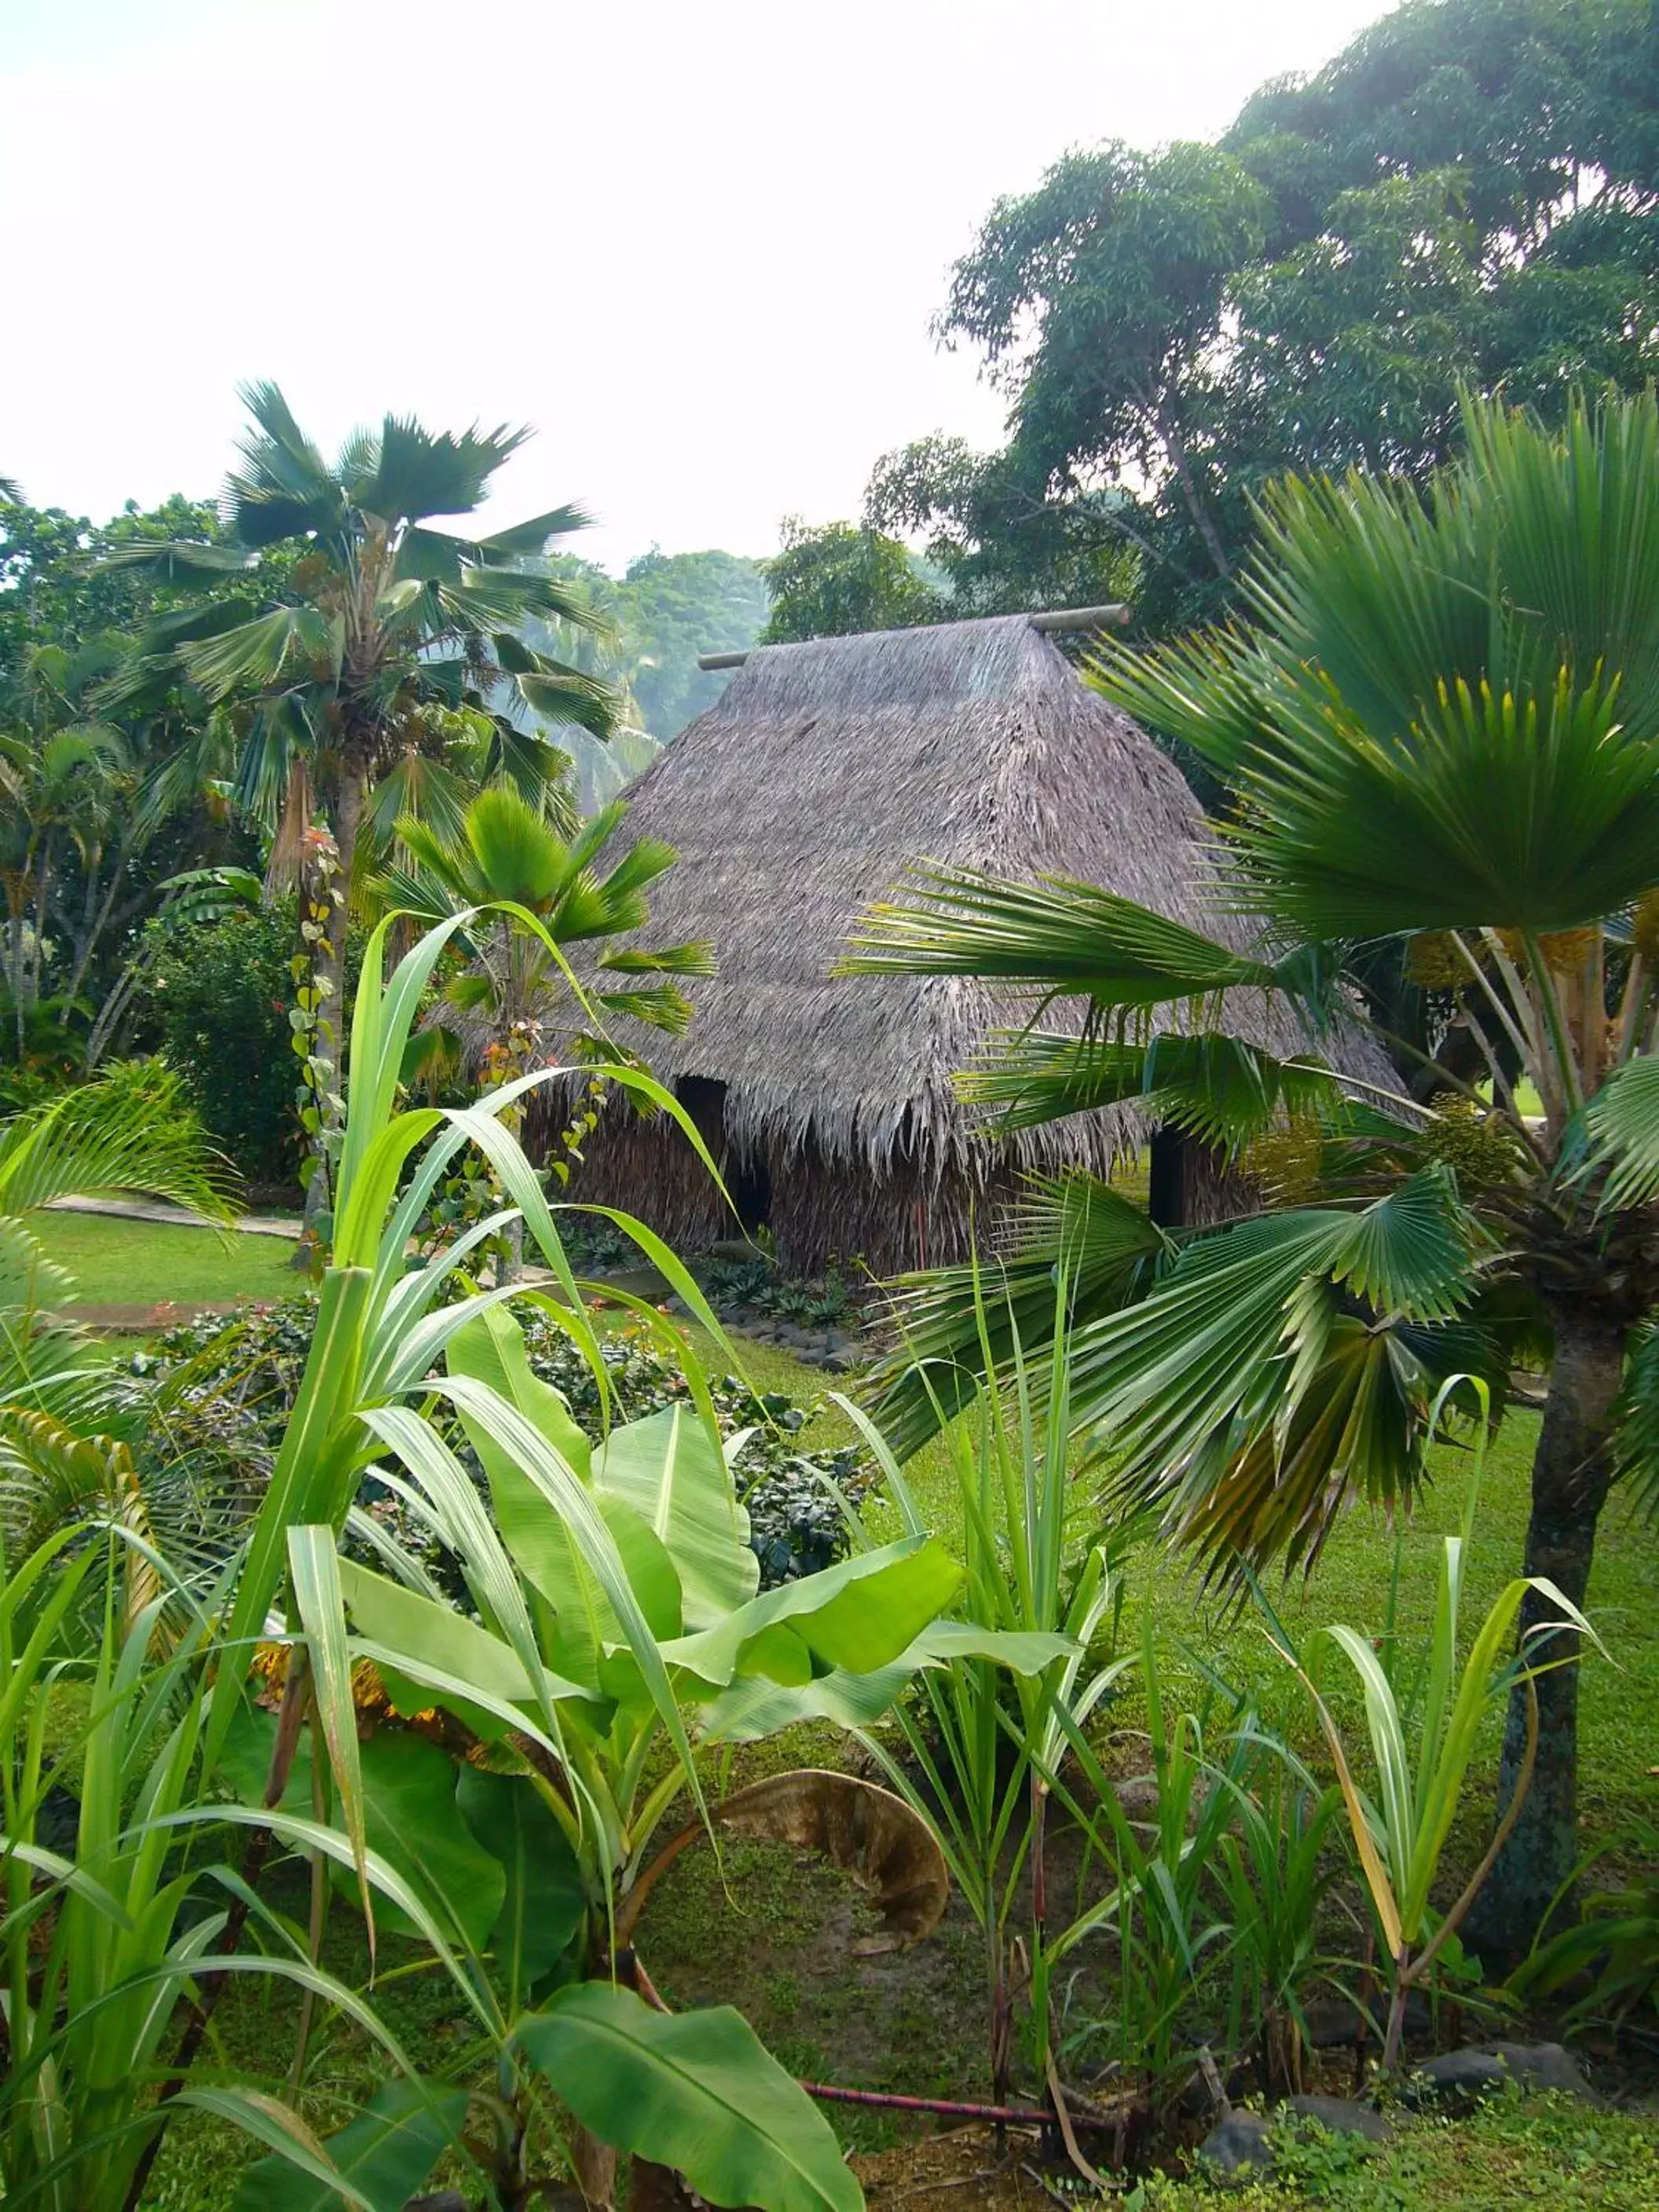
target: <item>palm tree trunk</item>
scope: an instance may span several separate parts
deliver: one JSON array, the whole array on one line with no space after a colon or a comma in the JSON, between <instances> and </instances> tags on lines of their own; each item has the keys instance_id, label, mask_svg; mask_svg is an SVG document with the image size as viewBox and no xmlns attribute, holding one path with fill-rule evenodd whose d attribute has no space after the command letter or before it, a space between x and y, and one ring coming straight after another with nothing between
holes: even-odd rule
<instances>
[{"instance_id":1,"label":"palm tree trunk","mask_svg":"<svg viewBox=\"0 0 1659 2212\"><path fill-rule=\"evenodd\" d=\"M337 977L343 977L347 930L356 851L368 794L370 765L369 748L352 743L346 747L334 813L333 827L337 854L337 888L343 896L335 908L331 927L331 943Z\"/></svg>"},{"instance_id":2,"label":"palm tree trunk","mask_svg":"<svg viewBox=\"0 0 1659 2212\"><path fill-rule=\"evenodd\" d=\"M1612 1409L1622 1380L1624 1331L1614 1319L1579 1300L1555 1310L1555 1345L1547 1407L1534 1456L1524 1565L1526 1574L1547 1577L1576 1607L1583 1607L1589 1581L1597 1521L1612 1480ZM1556 1895L1571 1879L1578 1856L1576 1801L1580 1638L1566 1632L1551 1638L1541 1656L1550 1670L1538 1677L1539 1740L1534 1778L1515 1826L1470 1916L1468 1941L1491 1972L1522 1956ZM1507 1804L1526 1756L1529 1711L1525 1688L1518 1684L1510 1698L1497 1800ZM1548 1598L1530 1591L1522 1605L1520 1633L1559 1616Z\"/></svg>"}]
</instances>

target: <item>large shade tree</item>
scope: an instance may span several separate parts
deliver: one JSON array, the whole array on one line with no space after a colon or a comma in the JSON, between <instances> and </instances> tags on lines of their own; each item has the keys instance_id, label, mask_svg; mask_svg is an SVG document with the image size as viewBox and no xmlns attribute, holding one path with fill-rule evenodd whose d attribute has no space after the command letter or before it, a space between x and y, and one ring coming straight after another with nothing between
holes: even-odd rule
<instances>
[{"instance_id":1,"label":"large shade tree","mask_svg":"<svg viewBox=\"0 0 1659 2212\"><path fill-rule=\"evenodd\" d=\"M1231 788L1231 884L1261 931L1249 957L1092 888L931 873L866 920L851 964L866 972L985 975L1033 992L1032 1024L995 1038L965 1085L1001 1123L1028 1127L1118 1101L1253 1158L1261 1210L1229 1226L1170 1233L1085 1176L1035 1190L1008 1232L1006 1291L1028 1352L1054 1310L1053 1268L1066 1266L1077 1313L1070 1418L1097 1435L1116 1498L1155 1506L1216 1573L1312 1559L1345 1498L1406 1498L1422 1479L1435 1395L1455 1375L1483 1376L1498 1409L1516 1357L1541 1357L1549 1386L1534 1464L1525 1567L1583 1603L1602 1505L1619 1477L1659 1489L1659 422L1653 396L1572 412L1562 435L1484 402L1466 408L1467 454L1421 493L1371 476L1285 484L1269 501L1244 588L1254 626L1203 634L1145 656L1112 647L1093 672L1109 697L1176 732ZM1486 1894L1482 1940L1492 1951L1524 1942L1575 1865L1577 1666L1543 1675L1536 1777ZM1401 950L1435 1008L1424 1083L1346 1095L1321 1062L1321 1030L1356 1006L1347 978L1373 970L1380 947ZM910 1346L881 1378L890 1416L914 1447L985 1364L965 1272L915 1279L903 1299ZM1228 1032L1229 993L1276 992L1305 1018L1307 1055L1277 1062ZM1514 1789L1527 1750L1528 1705L1517 1687L1504 1749L1499 1794ZM1044 1022L1054 997L1082 1002L1083 1036ZM1149 1036L1152 1015L1176 1018L1176 1035Z\"/></svg>"},{"instance_id":2,"label":"large shade tree","mask_svg":"<svg viewBox=\"0 0 1659 2212\"><path fill-rule=\"evenodd\" d=\"M864 520L915 536L979 610L1028 605L1043 589L1089 590L1087 562L1132 552L1141 566L1134 596L1146 629L1157 635L1212 617L1227 600L1251 532L1249 497L1281 471L1371 466L1423 476L1450 453L1460 382L1560 412L1575 380L1638 389L1655 373L1659 311L1659 172L1652 118L1659 46L1649 0L1412 0L1366 28L1318 74L1262 86L1218 144L1179 143L1151 151L1118 142L1067 153L1034 187L998 201L955 273L939 334L978 351L1008 402L1008 446L981 457L950 440L925 440L877 465Z\"/></svg>"}]
</instances>

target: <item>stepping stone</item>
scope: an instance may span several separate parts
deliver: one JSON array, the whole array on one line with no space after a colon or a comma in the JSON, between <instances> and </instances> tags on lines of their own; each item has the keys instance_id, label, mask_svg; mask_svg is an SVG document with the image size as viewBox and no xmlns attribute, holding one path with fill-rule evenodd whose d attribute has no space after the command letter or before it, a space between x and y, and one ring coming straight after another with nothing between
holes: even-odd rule
<instances>
[{"instance_id":1,"label":"stepping stone","mask_svg":"<svg viewBox=\"0 0 1659 2212\"><path fill-rule=\"evenodd\" d=\"M1413 2084L1436 2099L1449 2103L1469 2103L1513 2081L1527 2091L1555 2091L1587 2101L1595 2101L1595 2094L1579 2062L1559 2042L1530 2045L1497 2041L1486 2047L1467 2047L1429 2059L1417 2072Z\"/></svg>"},{"instance_id":2,"label":"stepping stone","mask_svg":"<svg viewBox=\"0 0 1659 2212\"><path fill-rule=\"evenodd\" d=\"M1240 2110L1227 2114L1216 2126L1200 2148L1200 2157L1215 2166L1225 2178L1246 2179L1272 2166L1273 2130L1291 2120L1316 2123L1333 2133L1355 2135L1377 2144L1387 2141L1389 2129L1381 2115L1368 2106L1347 2100L1310 2094L1293 2097L1273 2116Z\"/></svg>"}]
</instances>

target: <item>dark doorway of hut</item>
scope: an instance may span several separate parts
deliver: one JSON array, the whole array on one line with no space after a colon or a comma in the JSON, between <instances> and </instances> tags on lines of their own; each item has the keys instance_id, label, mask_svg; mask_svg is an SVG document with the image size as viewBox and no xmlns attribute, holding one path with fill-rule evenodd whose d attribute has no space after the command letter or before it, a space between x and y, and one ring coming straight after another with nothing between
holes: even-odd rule
<instances>
[{"instance_id":1,"label":"dark doorway of hut","mask_svg":"<svg viewBox=\"0 0 1659 2212\"><path fill-rule=\"evenodd\" d=\"M764 1158L738 1152L728 1146L724 1124L727 1085L717 1080L690 1075L678 1079L675 1092L695 1124L717 1167L744 1234L751 1237L770 1224L772 1190L769 1169Z\"/></svg>"},{"instance_id":2,"label":"dark doorway of hut","mask_svg":"<svg viewBox=\"0 0 1659 2212\"><path fill-rule=\"evenodd\" d=\"M1176 1129L1163 1126L1153 1132L1149 1148L1147 1211L1153 1223L1162 1228L1212 1224L1252 1211L1253 1197L1248 1180L1229 1168L1224 1153Z\"/></svg>"}]
</instances>

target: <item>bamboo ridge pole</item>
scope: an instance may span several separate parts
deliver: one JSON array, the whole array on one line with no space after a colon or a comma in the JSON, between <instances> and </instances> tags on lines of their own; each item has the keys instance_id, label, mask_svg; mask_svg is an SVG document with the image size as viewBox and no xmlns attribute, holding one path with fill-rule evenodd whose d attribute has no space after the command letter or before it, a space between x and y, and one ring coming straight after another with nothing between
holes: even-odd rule
<instances>
[{"instance_id":1,"label":"bamboo ridge pole","mask_svg":"<svg viewBox=\"0 0 1659 2212\"><path fill-rule=\"evenodd\" d=\"M1127 604L1115 603L1084 608L1038 611L1029 617L1031 628L1042 633L1072 632L1127 625L1133 611ZM748 650L711 653L699 655L696 665L704 673L741 668L750 656Z\"/></svg>"}]
</instances>

